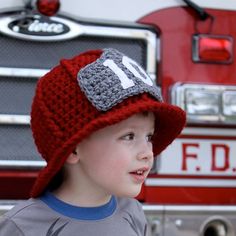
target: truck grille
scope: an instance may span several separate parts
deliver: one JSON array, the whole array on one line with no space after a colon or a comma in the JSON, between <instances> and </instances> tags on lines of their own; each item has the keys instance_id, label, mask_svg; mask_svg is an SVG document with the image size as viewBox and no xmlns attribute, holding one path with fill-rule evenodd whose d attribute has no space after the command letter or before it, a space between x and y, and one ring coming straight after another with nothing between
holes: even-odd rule
<instances>
[{"instance_id":1,"label":"truck grille","mask_svg":"<svg viewBox=\"0 0 236 236\"><path fill-rule=\"evenodd\" d=\"M83 36L73 39L67 41L49 42L43 42L29 41L21 40L9 37L10 36L1 35L0 40L0 52L1 50L0 65L1 67L32 68L45 69L49 69L53 67L58 63L61 58L70 58L82 52L92 49L115 48L131 57L145 67L146 67L146 49L147 45L145 41L138 39L122 39L114 37L114 38L101 37Z\"/></svg>"}]
</instances>

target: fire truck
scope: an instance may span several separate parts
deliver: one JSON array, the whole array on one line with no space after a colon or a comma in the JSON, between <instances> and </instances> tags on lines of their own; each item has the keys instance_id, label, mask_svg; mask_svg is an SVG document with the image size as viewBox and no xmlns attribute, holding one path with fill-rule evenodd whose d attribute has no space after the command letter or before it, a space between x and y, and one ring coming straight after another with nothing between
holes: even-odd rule
<instances>
[{"instance_id":1,"label":"fire truck","mask_svg":"<svg viewBox=\"0 0 236 236\"><path fill-rule=\"evenodd\" d=\"M160 1L146 0L93 1L57 0L1 0L0 11L0 215L13 207L17 202L28 198L30 190L39 171L45 164L36 150L30 130L30 107L37 80L42 76L63 58L69 58L85 50L101 48L116 48L137 61L144 67L161 91L165 101L179 106L187 112L187 123L182 133L160 156L156 157L152 171L145 182L138 199L142 202L152 236L236 236L236 57L236 48L235 44L236 34L236 2L232 0L223 1L219 0L164 0Z\"/></svg>"}]
</instances>

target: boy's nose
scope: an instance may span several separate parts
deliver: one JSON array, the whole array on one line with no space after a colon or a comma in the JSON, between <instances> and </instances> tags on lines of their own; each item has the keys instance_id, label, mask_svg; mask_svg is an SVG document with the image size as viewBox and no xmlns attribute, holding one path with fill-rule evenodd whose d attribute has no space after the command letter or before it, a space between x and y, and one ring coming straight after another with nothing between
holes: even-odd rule
<instances>
[{"instance_id":1,"label":"boy's nose","mask_svg":"<svg viewBox=\"0 0 236 236\"><path fill-rule=\"evenodd\" d=\"M149 143L150 144L146 144L148 143L144 144L141 146L137 155L137 159L139 160L143 160L148 161L153 158L153 149L151 144Z\"/></svg>"}]
</instances>

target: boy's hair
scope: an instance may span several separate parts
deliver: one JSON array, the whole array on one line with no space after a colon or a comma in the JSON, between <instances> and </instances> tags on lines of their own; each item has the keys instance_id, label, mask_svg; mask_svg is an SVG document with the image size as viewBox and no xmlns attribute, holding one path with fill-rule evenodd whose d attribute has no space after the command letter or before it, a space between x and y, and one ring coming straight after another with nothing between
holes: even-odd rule
<instances>
[{"instance_id":1,"label":"boy's hair","mask_svg":"<svg viewBox=\"0 0 236 236\"><path fill-rule=\"evenodd\" d=\"M159 90L150 78L141 67L134 61L120 52L114 49L106 49L102 50L91 50L74 57L75 58L61 60L59 65L54 68L39 80L37 84L35 96L32 103L31 120L31 126L35 142L38 149L42 156L47 162L47 166L41 170L31 193L32 198L41 195L52 179L62 168L69 154L72 153L78 143L92 133L97 130L119 122L137 113L148 111L153 112L155 116L155 132L153 140L153 151L155 156L162 151L179 135L185 124L185 112L178 107L163 102Z\"/></svg>"},{"instance_id":2,"label":"boy's hair","mask_svg":"<svg viewBox=\"0 0 236 236\"><path fill-rule=\"evenodd\" d=\"M51 192L58 189L62 184L65 178L65 169L63 166L52 178L48 184L48 185L45 189L45 191L47 191Z\"/></svg>"}]
</instances>

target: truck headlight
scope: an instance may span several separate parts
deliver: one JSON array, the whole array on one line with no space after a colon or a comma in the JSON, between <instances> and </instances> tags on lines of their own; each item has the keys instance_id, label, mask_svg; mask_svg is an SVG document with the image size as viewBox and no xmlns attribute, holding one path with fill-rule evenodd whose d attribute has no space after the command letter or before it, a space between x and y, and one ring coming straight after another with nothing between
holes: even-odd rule
<instances>
[{"instance_id":1,"label":"truck headlight","mask_svg":"<svg viewBox=\"0 0 236 236\"><path fill-rule=\"evenodd\" d=\"M223 92L223 111L224 115L229 116L236 116L236 92L234 91L227 91Z\"/></svg>"},{"instance_id":2,"label":"truck headlight","mask_svg":"<svg viewBox=\"0 0 236 236\"><path fill-rule=\"evenodd\" d=\"M186 100L186 110L188 114L197 115L217 115L219 112L219 93L215 92L207 91L201 91L194 89L187 89L186 92L185 96Z\"/></svg>"},{"instance_id":3,"label":"truck headlight","mask_svg":"<svg viewBox=\"0 0 236 236\"><path fill-rule=\"evenodd\" d=\"M205 85L195 84L178 84L173 87L172 92L172 103L179 106L186 111L188 123L203 123L226 124L236 124L236 86Z\"/></svg>"}]
</instances>

